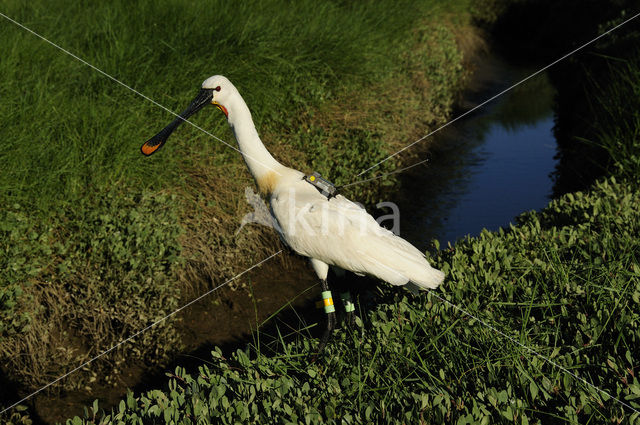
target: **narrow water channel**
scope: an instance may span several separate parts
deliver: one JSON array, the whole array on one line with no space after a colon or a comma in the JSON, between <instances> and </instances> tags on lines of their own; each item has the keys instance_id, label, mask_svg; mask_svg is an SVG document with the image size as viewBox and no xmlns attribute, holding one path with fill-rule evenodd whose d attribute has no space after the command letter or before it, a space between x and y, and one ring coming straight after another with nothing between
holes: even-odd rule
<instances>
[{"instance_id":1,"label":"narrow water channel","mask_svg":"<svg viewBox=\"0 0 640 425\"><path fill-rule=\"evenodd\" d=\"M417 167L402 177L402 188L398 204L401 214L401 235L422 249L429 246L432 239L437 239L443 247L467 235L476 236L485 228L491 230L507 227L520 212L544 207L550 200L553 183L552 175L556 165L556 142L553 135L553 103L555 92L546 75L541 73L437 133L430 149L430 161L423 166ZM494 56L480 63L473 85L464 96L465 102L454 116L472 108L536 71L532 68L514 66Z\"/></svg>"}]
</instances>

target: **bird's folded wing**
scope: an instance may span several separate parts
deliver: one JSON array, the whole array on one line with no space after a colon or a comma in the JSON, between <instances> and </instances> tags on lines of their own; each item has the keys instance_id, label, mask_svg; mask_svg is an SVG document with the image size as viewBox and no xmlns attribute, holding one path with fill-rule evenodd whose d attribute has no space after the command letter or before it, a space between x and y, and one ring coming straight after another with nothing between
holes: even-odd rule
<instances>
[{"instance_id":1,"label":"bird's folded wing","mask_svg":"<svg viewBox=\"0 0 640 425\"><path fill-rule=\"evenodd\" d=\"M421 276L431 268L423 254L408 242L382 227L361 206L341 196L330 199L299 194L295 196L281 197L276 201L272 201L273 211L282 228L283 237L296 252L354 272L370 274L396 285L402 285L411 280L422 280Z\"/></svg>"}]
</instances>

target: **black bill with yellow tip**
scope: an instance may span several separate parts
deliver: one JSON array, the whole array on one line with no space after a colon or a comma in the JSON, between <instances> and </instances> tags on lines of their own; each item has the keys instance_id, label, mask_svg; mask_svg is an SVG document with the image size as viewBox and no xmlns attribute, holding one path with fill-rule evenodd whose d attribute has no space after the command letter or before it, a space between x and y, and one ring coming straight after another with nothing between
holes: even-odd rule
<instances>
[{"instance_id":1,"label":"black bill with yellow tip","mask_svg":"<svg viewBox=\"0 0 640 425\"><path fill-rule=\"evenodd\" d=\"M212 101L213 97L213 89L201 89L197 96L187 108L175 119L158 133L144 143L141 147L141 152L146 156L150 156L162 147L172 133L179 125Z\"/></svg>"}]
</instances>

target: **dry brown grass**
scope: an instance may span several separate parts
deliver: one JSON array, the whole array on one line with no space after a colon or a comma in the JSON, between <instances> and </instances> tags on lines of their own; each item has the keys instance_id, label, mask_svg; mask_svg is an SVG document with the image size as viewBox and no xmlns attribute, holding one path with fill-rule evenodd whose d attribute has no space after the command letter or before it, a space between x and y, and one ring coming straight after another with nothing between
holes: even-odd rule
<instances>
[{"instance_id":1,"label":"dry brown grass","mask_svg":"<svg viewBox=\"0 0 640 425\"><path fill-rule=\"evenodd\" d=\"M4 340L0 347L0 356L8 361L4 366L27 390L40 388L67 372L89 360L128 337L139 329L131 329L128 318L134 313L127 304L106 306L90 293L74 294L58 282L33 282L27 289L24 299L40 307L23 333ZM120 373L130 358L144 358L153 365L166 361L168 354L162 347L177 339L171 324L166 322L158 325L136 339L137 344L121 346L74 374L73 379L63 379L47 391L57 393L61 390L79 390L90 391L92 385L108 385L117 384ZM152 353L144 352L145 348L151 345L160 347ZM75 305L79 303L85 306L80 315Z\"/></svg>"},{"instance_id":2,"label":"dry brown grass","mask_svg":"<svg viewBox=\"0 0 640 425\"><path fill-rule=\"evenodd\" d=\"M179 273L181 285L189 296L201 293L204 290L220 284L244 270L260 259L268 256L281 247L275 232L262 226L248 225L236 234L242 218L252 208L244 201L244 187L256 187L246 172L236 164L232 164L223 172L217 169L193 168L188 170L188 187L181 194L184 198L185 206L182 222L186 232L180 241L184 249L183 253L187 261ZM238 282L233 282L228 286L237 287Z\"/></svg>"}]
</instances>

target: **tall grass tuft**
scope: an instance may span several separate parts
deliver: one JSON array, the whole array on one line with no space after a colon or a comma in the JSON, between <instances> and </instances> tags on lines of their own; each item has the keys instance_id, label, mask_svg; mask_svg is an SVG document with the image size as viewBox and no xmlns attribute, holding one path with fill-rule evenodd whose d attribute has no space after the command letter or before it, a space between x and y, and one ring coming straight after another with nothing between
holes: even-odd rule
<instances>
[{"instance_id":1,"label":"tall grass tuft","mask_svg":"<svg viewBox=\"0 0 640 425\"><path fill-rule=\"evenodd\" d=\"M301 110L330 99L345 86L360 81L375 82L396 69L397 55L416 19L423 19L434 2L388 2L383 5L370 2L285 2L281 1L230 3L139 2L134 6L122 1L91 5L60 0L53 6L46 2L4 2L2 12L170 109L178 112L186 105L204 79L212 74L224 74L237 84L251 108L258 127L265 131L282 128ZM139 156L138 146L173 116L6 20L0 29L4 49L0 69L1 117L0 182L2 202L17 202L46 211L60 199L74 199L101 188L119 186L158 190L182 184L180 164L186 159L171 152L182 152L186 144L196 144L200 152L215 156L218 164L236 160L238 154L186 125L161 154L150 159ZM193 120L229 142L234 142L219 115L204 113Z\"/></svg>"},{"instance_id":2,"label":"tall grass tuft","mask_svg":"<svg viewBox=\"0 0 640 425\"><path fill-rule=\"evenodd\" d=\"M592 78L591 83L592 90L591 94L595 99L594 105L596 110L594 126L595 130L594 140L589 141L606 150L609 159L605 164L608 172L612 172L636 182L640 179L640 52L636 52L634 56L624 59L609 59L607 73L608 79L598 79Z\"/></svg>"}]
</instances>

